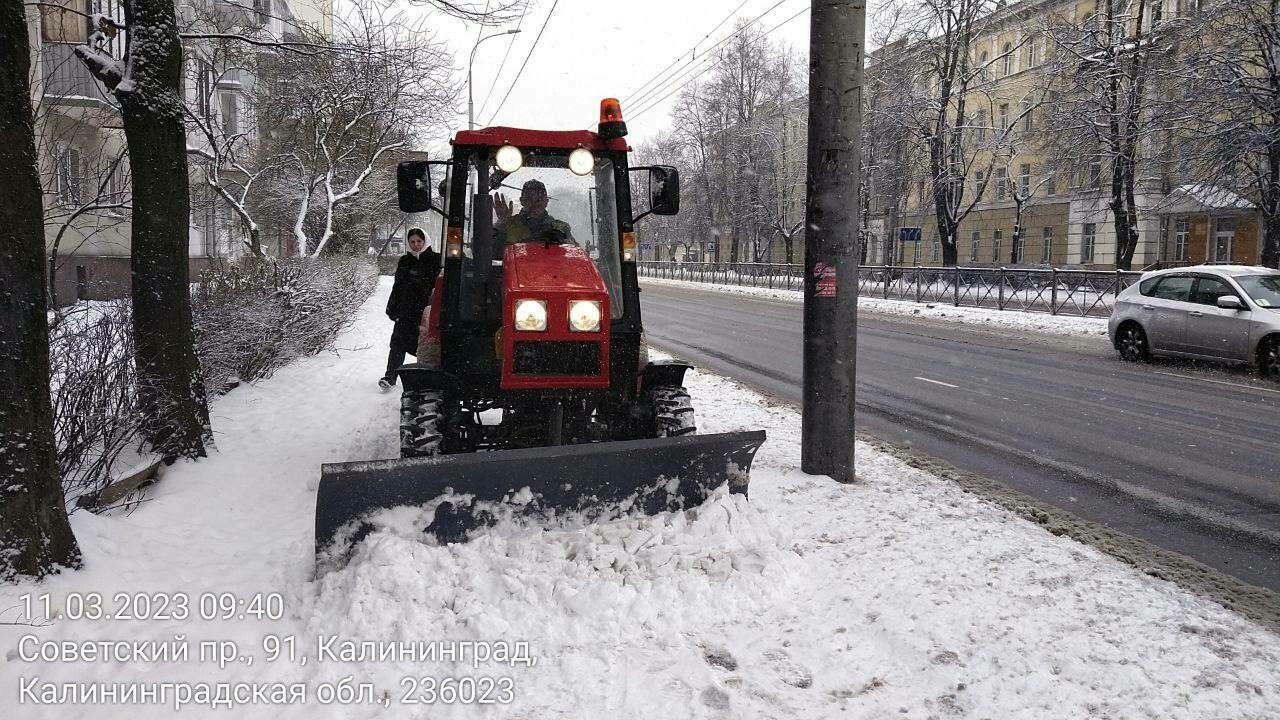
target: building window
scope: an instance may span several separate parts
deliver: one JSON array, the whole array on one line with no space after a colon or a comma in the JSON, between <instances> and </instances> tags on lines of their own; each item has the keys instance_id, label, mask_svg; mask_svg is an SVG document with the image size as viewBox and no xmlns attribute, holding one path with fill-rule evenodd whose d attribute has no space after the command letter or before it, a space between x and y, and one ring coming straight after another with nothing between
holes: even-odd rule
<instances>
[{"instance_id":1,"label":"building window","mask_svg":"<svg viewBox=\"0 0 1280 720\"><path fill-rule=\"evenodd\" d=\"M1001 104L999 107L999 126L1002 132L1009 130L1009 104Z\"/></svg>"},{"instance_id":2,"label":"building window","mask_svg":"<svg viewBox=\"0 0 1280 720\"><path fill-rule=\"evenodd\" d=\"M940 241L935 241L932 245L932 260L935 264L940 261L941 247Z\"/></svg>"},{"instance_id":3,"label":"building window","mask_svg":"<svg viewBox=\"0 0 1280 720\"><path fill-rule=\"evenodd\" d=\"M1037 40L1034 36L1027 39L1026 50L1026 61L1028 69L1036 66L1038 61L1037 44Z\"/></svg>"},{"instance_id":4,"label":"building window","mask_svg":"<svg viewBox=\"0 0 1280 720\"><path fill-rule=\"evenodd\" d=\"M1001 256L1002 232L1001 230L994 230L993 234L992 263L999 263Z\"/></svg>"},{"instance_id":5,"label":"building window","mask_svg":"<svg viewBox=\"0 0 1280 720\"><path fill-rule=\"evenodd\" d=\"M228 136L236 134L240 132L239 123L239 108L238 95L233 91L223 91L220 95L222 129L224 135Z\"/></svg>"},{"instance_id":6,"label":"building window","mask_svg":"<svg viewBox=\"0 0 1280 720\"><path fill-rule=\"evenodd\" d=\"M46 4L40 4L41 24L41 38L47 42L70 43L83 43L87 41L88 33L88 4L83 0L47 0Z\"/></svg>"},{"instance_id":7,"label":"building window","mask_svg":"<svg viewBox=\"0 0 1280 720\"><path fill-rule=\"evenodd\" d=\"M1046 195L1051 196L1056 195L1056 172L1051 170L1047 174L1045 181L1045 191Z\"/></svg>"},{"instance_id":8,"label":"building window","mask_svg":"<svg viewBox=\"0 0 1280 720\"><path fill-rule=\"evenodd\" d=\"M212 119L212 108L211 104L213 67L203 59L196 59L196 105L199 116L208 124Z\"/></svg>"},{"instance_id":9,"label":"building window","mask_svg":"<svg viewBox=\"0 0 1280 720\"><path fill-rule=\"evenodd\" d=\"M1190 218L1178 218L1175 222L1175 235L1174 260L1179 261L1186 261L1189 259L1190 227Z\"/></svg>"},{"instance_id":10,"label":"building window","mask_svg":"<svg viewBox=\"0 0 1280 720\"><path fill-rule=\"evenodd\" d=\"M1034 129L1033 120L1033 109L1031 100L1027 99L1022 101L1021 105L1022 119L1022 130L1025 132L1030 132Z\"/></svg>"},{"instance_id":11,"label":"building window","mask_svg":"<svg viewBox=\"0 0 1280 720\"><path fill-rule=\"evenodd\" d=\"M1051 262L1052 258L1052 250L1053 228L1047 226L1042 229L1042 251L1041 262L1046 264Z\"/></svg>"},{"instance_id":12,"label":"building window","mask_svg":"<svg viewBox=\"0 0 1280 720\"><path fill-rule=\"evenodd\" d=\"M1025 262L1025 238L1024 234L1020 232L1014 241L1014 264L1021 264Z\"/></svg>"},{"instance_id":13,"label":"building window","mask_svg":"<svg viewBox=\"0 0 1280 720\"><path fill-rule=\"evenodd\" d=\"M82 202L85 178L83 171L81 154L78 148L64 147L57 152L57 191L59 199L64 205L77 206Z\"/></svg>"},{"instance_id":14,"label":"building window","mask_svg":"<svg viewBox=\"0 0 1280 720\"><path fill-rule=\"evenodd\" d=\"M981 233L978 231L972 232L970 254L969 258L970 262L977 262L978 260L979 250L981 237Z\"/></svg>"},{"instance_id":15,"label":"building window","mask_svg":"<svg viewBox=\"0 0 1280 720\"><path fill-rule=\"evenodd\" d=\"M1100 188L1102 184L1102 160L1101 156L1094 156L1091 160L1088 171L1089 186L1095 188Z\"/></svg>"},{"instance_id":16,"label":"building window","mask_svg":"<svg viewBox=\"0 0 1280 720\"><path fill-rule=\"evenodd\" d=\"M996 186L995 191L997 200L1002 201L1006 199L1007 191L1007 172L1005 168L997 168L995 171L995 180Z\"/></svg>"},{"instance_id":17,"label":"building window","mask_svg":"<svg viewBox=\"0 0 1280 720\"><path fill-rule=\"evenodd\" d=\"M1020 166L1019 184L1021 197L1025 198L1029 198L1031 194L1030 182L1031 178L1031 164L1025 163Z\"/></svg>"},{"instance_id":18,"label":"building window","mask_svg":"<svg viewBox=\"0 0 1280 720\"><path fill-rule=\"evenodd\" d=\"M1096 223L1083 223L1081 243L1080 258L1081 264L1090 264L1094 262L1094 252L1096 241Z\"/></svg>"},{"instance_id":19,"label":"building window","mask_svg":"<svg viewBox=\"0 0 1280 720\"><path fill-rule=\"evenodd\" d=\"M985 174L982 170L975 173L975 192L982 193L985 189Z\"/></svg>"},{"instance_id":20,"label":"building window","mask_svg":"<svg viewBox=\"0 0 1280 720\"><path fill-rule=\"evenodd\" d=\"M986 131L988 124L987 115L985 110L981 110L977 114L975 122L976 130L976 138L979 143L985 142L986 136Z\"/></svg>"},{"instance_id":21,"label":"building window","mask_svg":"<svg viewBox=\"0 0 1280 720\"><path fill-rule=\"evenodd\" d=\"M1232 250L1236 229L1236 218L1219 218L1215 222L1213 263L1231 263Z\"/></svg>"},{"instance_id":22,"label":"building window","mask_svg":"<svg viewBox=\"0 0 1280 720\"><path fill-rule=\"evenodd\" d=\"M1013 48L1011 43L1004 43L1002 50L1002 75L1007 76L1013 74L1014 70L1014 57Z\"/></svg>"}]
</instances>

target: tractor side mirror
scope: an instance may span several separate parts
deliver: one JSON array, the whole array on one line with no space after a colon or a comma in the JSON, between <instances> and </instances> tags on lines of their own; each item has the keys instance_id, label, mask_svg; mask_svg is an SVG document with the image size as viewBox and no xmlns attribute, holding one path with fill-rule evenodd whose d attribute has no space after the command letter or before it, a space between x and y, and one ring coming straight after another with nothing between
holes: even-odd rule
<instances>
[{"instance_id":1,"label":"tractor side mirror","mask_svg":"<svg viewBox=\"0 0 1280 720\"><path fill-rule=\"evenodd\" d=\"M406 213L417 213L432 210L444 216L446 212L432 203L432 190L431 165L450 164L445 162L422 160L400 162L397 167L397 187L398 203L400 210ZM442 182L441 191L442 198L444 186Z\"/></svg>"},{"instance_id":2,"label":"tractor side mirror","mask_svg":"<svg viewBox=\"0 0 1280 720\"><path fill-rule=\"evenodd\" d=\"M650 179L649 183L651 202L650 207L653 214L663 216L677 215L679 211L680 201L680 192L679 173L676 167L669 166L655 166L650 169Z\"/></svg>"},{"instance_id":3,"label":"tractor side mirror","mask_svg":"<svg viewBox=\"0 0 1280 720\"><path fill-rule=\"evenodd\" d=\"M631 172L648 171L648 186L649 208L633 219L633 224L649 214L667 216L678 214L680 202L679 172L676 167L661 165L630 168Z\"/></svg>"}]
</instances>

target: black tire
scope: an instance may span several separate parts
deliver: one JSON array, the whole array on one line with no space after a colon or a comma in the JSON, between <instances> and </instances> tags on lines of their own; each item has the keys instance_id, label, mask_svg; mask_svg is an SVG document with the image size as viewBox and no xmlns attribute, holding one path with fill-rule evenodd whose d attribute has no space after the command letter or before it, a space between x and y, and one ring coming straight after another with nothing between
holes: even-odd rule
<instances>
[{"instance_id":1,"label":"black tire","mask_svg":"<svg viewBox=\"0 0 1280 720\"><path fill-rule=\"evenodd\" d=\"M1121 359L1130 362L1147 362L1150 358L1150 351L1148 339L1142 327L1135 322L1129 322L1122 325L1117 331L1115 346L1120 355Z\"/></svg>"},{"instance_id":2,"label":"black tire","mask_svg":"<svg viewBox=\"0 0 1280 720\"><path fill-rule=\"evenodd\" d=\"M684 387L654 387L649 389L649 398L655 412L654 437L675 437L696 434L696 424L691 399Z\"/></svg>"},{"instance_id":3,"label":"black tire","mask_svg":"<svg viewBox=\"0 0 1280 720\"><path fill-rule=\"evenodd\" d=\"M402 395L400 432L401 457L428 457L440 454L442 442L441 423L441 412L443 405L442 392L431 390L424 391L405 391Z\"/></svg>"},{"instance_id":4,"label":"black tire","mask_svg":"<svg viewBox=\"0 0 1280 720\"><path fill-rule=\"evenodd\" d=\"M1266 338L1259 344L1257 368L1259 375L1265 379L1275 382L1280 382L1280 336Z\"/></svg>"}]
</instances>

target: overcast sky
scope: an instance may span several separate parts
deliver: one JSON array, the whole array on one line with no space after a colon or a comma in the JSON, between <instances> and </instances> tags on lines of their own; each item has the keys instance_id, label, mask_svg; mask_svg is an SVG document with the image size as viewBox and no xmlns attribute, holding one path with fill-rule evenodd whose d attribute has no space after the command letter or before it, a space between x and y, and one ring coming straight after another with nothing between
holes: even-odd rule
<instances>
[{"instance_id":1,"label":"overcast sky","mask_svg":"<svg viewBox=\"0 0 1280 720\"><path fill-rule=\"evenodd\" d=\"M598 119L599 101L605 97L619 97L634 143L670 126L669 113L675 94L642 113L644 107L682 83L684 79L639 102L634 96L638 89L679 57L678 65L663 75L681 75L707 64L686 65L695 46L699 56L733 31L736 18L751 20L765 13L754 25L766 31L778 27L769 37L807 54L810 0L561 0L532 0L517 35L488 40L479 47L474 66L474 88L477 126L505 125L552 129L593 129ZM431 17L427 22L454 51L456 65L465 79L467 60L477 36L477 29L447 18ZM494 115L554 4L555 9L531 58L500 111ZM466 127L464 92L456 128ZM485 35L515 27L509 26L483 29ZM505 62L501 63L509 39L514 39Z\"/></svg>"}]
</instances>

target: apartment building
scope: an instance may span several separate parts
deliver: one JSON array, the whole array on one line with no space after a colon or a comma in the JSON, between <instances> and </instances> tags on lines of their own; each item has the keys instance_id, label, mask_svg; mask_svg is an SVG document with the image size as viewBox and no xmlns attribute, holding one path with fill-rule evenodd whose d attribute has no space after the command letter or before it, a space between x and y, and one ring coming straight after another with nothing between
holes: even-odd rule
<instances>
[{"instance_id":1,"label":"apartment building","mask_svg":"<svg viewBox=\"0 0 1280 720\"><path fill-rule=\"evenodd\" d=\"M32 98L40 172L44 189L46 240L54 299L59 303L124 296L130 285L130 173L122 120L117 103L74 54L74 48L88 41L91 15L98 14L124 22L120 0L49 0L26 8L32 59ZM203 61L199 46L186 47L186 102L222 132L237 132L254 122L245 98L253 80L250 73L237 70L216 75ZM214 257L237 254L243 246L237 225L199 183L194 183L188 253L193 277ZM297 34L299 22L287 0L182 0L176 6L179 23L187 26L204 18L241 18L281 38ZM305 6L306 22L332 30L332 0L295 0ZM117 57L123 57L126 30L107 41L108 50ZM206 140L193 132L188 143L198 147Z\"/></svg>"},{"instance_id":2,"label":"apartment building","mask_svg":"<svg viewBox=\"0 0 1280 720\"><path fill-rule=\"evenodd\" d=\"M958 264L986 266L1032 265L1105 269L1115 267L1117 246L1110 200L1110 167L1101 154L1066 157L1046 142L1045 133L1053 132L1040 98L1061 79L1046 71L1055 41L1043 30L1070 16L1083 26L1100 7L1092 0L1032 0L1003 7L973 44L973 63L989 73L963 124L976 146L998 135L1004 140L974 154L965 183L971 199L981 186L983 195L960 225L957 235ZM1187 163L1172 164L1164 160L1175 154L1176 139L1168 132L1146 136L1135 187L1138 237L1132 268L1208 262L1256 263L1261 254L1261 217L1255 200L1218 187L1193 181ZM930 175L920 170L899 181L895 192L873 194L866 263L939 264L942 260ZM1165 0L1152 6L1147 22L1155 23L1193 11L1191 2ZM886 173L872 169L867 182L887 184ZM879 70L877 53L872 53L868 66L869 77ZM1013 238L1020 204L1022 233L1018 243ZM1167 91L1156 81L1147 86L1150 93Z\"/></svg>"}]
</instances>

